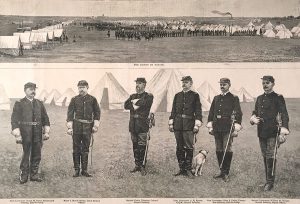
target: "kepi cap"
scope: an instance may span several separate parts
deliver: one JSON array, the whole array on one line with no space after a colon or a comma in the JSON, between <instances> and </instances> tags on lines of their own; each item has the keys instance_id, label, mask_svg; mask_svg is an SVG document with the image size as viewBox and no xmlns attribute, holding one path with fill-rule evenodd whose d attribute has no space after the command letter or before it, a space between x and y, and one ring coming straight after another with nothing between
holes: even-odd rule
<instances>
[{"instance_id":1,"label":"kepi cap","mask_svg":"<svg viewBox=\"0 0 300 204\"><path fill-rule=\"evenodd\" d=\"M36 89L37 87L35 83L29 82L24 85L24 90L28 89L26 88L31 88Z\"/></svg>"},{"instance_id":2,"label":"kepi cap","mask_svg":"<svg viewBox=\"0 0 300 204\"><path fill-rule=\"evenodd\" d=\"M183 76L181 80L182 81L189 81L193 82L192 78L190 77L192 76Z\"/></svg>"},{"instance_id":3,"label":"kepi cap","mask_svg":"<svg viewBox=\"0 0 300 204\"><path fill-rule=\"evenodd\" d=\"M269 75L266 75L261 78L262 80L271 81L269 82L274 83L275 80L273 76Z\"/></svg>"},{"instance_id":4,"label":"kepi cap","mask_svg":"<svg viewBox=\"0 0 300 204\"><path fill-rule=\"evenodd\" d=\"M231 84L230 79L228 78L221 78L219 82L220 83L226 83Z\"/></svg>"},{"instance_id":5,"label":"kepi cap","mask_svg":"<svg viewBox=\"0 0 300 204\"><path fill-rule=\"evenodd\" d=\"M88 86L88 82L85 80L80 80L77 85L78 86Z\"/></svg>"},{"instance_id":6,"label":"kepi cap","mask_svg":"<svg viewBox=\"0 0 300 204\"><path fill-rule=\"evenodd\" d=\"M141 77L140 77L136 79L135 82L147 83L145 78Z\"/></svg>"}]
</instances>

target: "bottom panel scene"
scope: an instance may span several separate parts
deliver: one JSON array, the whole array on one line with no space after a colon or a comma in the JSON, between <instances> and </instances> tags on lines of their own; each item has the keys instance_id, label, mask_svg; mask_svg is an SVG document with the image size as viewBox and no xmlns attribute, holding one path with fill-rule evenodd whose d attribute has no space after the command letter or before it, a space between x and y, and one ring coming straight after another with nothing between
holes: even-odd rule
<instances>
[{"instance_id":1,"label":"bottom panel scene","mask_svg":"<svg viewBox=\"0 0 300 204\"><path fill-rule=\"evenodd\" d=\"M299 129L300 114L299 69L244 69L238 69L4 69L0 69L0 130L2 144L0 148L1 179L0 199L26 198L276 198L299 199L300 157Z\"/></svg>"}]
</instances>

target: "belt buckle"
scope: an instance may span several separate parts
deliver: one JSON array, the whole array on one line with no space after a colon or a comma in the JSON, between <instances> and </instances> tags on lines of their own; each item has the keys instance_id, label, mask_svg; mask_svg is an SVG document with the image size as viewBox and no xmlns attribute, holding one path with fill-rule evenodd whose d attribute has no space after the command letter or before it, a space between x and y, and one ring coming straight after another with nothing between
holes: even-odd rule
<instances>
[{"instance_id":1,"label":"belt buckle","mask_svg":"<svg viewBox=\"0 0 300 204\"><path fill-rule=\"evenodd\" d=\"M217 115L217 119L221 119L223 117L221 115Z\"/></svg>"}]
</instances>

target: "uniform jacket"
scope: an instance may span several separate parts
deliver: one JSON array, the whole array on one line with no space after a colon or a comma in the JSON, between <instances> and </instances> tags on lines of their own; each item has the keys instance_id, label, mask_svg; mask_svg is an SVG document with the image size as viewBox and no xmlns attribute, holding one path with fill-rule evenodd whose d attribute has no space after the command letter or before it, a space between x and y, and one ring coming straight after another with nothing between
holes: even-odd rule
<instances>
[{"instance_id":1,"label":"uniform jacket","mask_svg":"<svg viewBox=\"0 0 300 204\"><path fill-rule=\"evenodd\" d=\"M173 126L175 131L192 131L195 125L195 120L200 120L202 123L202 106L200 102L200 98L198 93L195 92L190 90L191 91L186 92L180 91L182 92L177 93L174 98L172 108L171 115L169 118L171 121L173 118Z\"/></svg>"},{"instance_id":2,"label":"uniform jacket","mask_svg":"<svg viewBox=\"0 0 300 204\"><path fill-rule=\"evenodd\" d=\"M15 102L13 110L11 117L11 121L12 129L13 130L16 128L20 128L23 143L39 142L42 141L42 127L45 126L50 126L49 118L47 114L46 110L43 104L40 100L35 99L34 98L32 102L25 97L25 98ZM21 124L25 122L37 122L38 124L37 125Z\"/></svg>"},{"instance_id":3,"label":"uniform jacket","mask_svg":"<svg viewBox=\"0 0 300 204\"><path fill-rule=\"evenodd\" d=\"M68 110L67 118L67 122L72 121L73 121L73 130L75 134L78 133L82 133L86 132L86 134L90 134L91 133L91 129L93 125L93 121L96 120L100 120L100 115L101 113L99 105L96 98L88 94L84 96L78 95L72 98L69 105ZM89 121L92 123L87 124L83 124L76 119Z\"/></svg>"},{"instance_id":4,"label":"uniform jacket","mask_svg":"<svg viewBox=\"0 0 300 204\"><path fill-rule=\"evenodd\" d=\"M262 120L258 126L257 131L258 129L258 137L266 138L271 137L276 137L276 132L277 134L278 126L277 128L278 123L276 119L278 113L281 113L282 127L284 127L288 129L289 117L286 107L285 101L283 96L278 94L274 92L272 92L268 94L265 93L257 97L257 99L255 105L255 109L252 114L258 117L262 118Z\"/></svg>"},{"instance_id":5,"label":"uniform jacket","mask_svg":"<svg viewBox=\"0 0 300 204\"><path fill-rule=\"evenodd\" d=\"M133 133L145 133L149 131L149 123L148 118L153 101L154 96L150 93L144 92L140 94L132 94L125 102L124 107L126 110L130 110L130 112L129 131ZM135 100L133 99L139 99L136 103L135 105L139 106L139 108L135 110L132 104L131 100Z\"/></svg>"},{"instance_id":6,"label":"uniform jacket","mask_svg":"<svg viewBox=\"0 0 300 204\"><path fill-rule=\"evenodd\" d=\"M208 122L212 122L213 126L214 132L229 132L231 127L232 121L231 117L233 112L235 112L235 123L241 124L242 120L242 113L240 105L239 98L231 93L229 91L227 94L223 96L222 94L215 96L212 102L209 113L208 118Z\"/></svg>"}]
</instances>

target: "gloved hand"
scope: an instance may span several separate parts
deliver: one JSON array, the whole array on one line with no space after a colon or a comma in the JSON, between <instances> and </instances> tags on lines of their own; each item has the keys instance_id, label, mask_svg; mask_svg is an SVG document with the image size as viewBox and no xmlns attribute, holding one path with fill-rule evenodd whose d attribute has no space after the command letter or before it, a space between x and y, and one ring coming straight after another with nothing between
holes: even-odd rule
<instances>
[{"instance_id":1,"label":"gloved hand","mask_svg":"<svg viewBox=\"0 0 300 204\"><path fill-rule=\"evenodd\" d=\"M68 121L66 125L68 129L67 132L68 135L73 135L73 121L69 121L69 123Z\"/></svg>"},{"instance_id":2,"label":"gloved hand","mask_svg":"<svg viewBox=\"0 0 300 204\"><path fill-rule=\"evenodd\" d=\"M280 134L278 138L279 145L285 143L286 141L286 135L282 134Z\"/></svg>"},{"instance_id":3,"label":"gloved hand","mask_svg":"<svg viewBox=\"0 0 300 204\"><path fill-rule=\"evenodd\" d=\"M100 122L99 120L94 120L94 125L92 129L92 132L95 133L97 132L99 128Z\"/></svg>"},{"instance_id":4,"label":"gloved hand","mask_svg":"<svg viewBox=\"0 0 300 204\"><path fill-rule=\"evenodd\" d=\"M233 131L231 135L233 137L237 137L238 135L238 131Z\"/></svg>"},{"instance_id":5,"label":"gloved hand","mask_svg":"<svg viewBox=\"0 0 300 204\"><path fill-rule=\"evenodd\" d=\"M242 128L242 126L238 123L234 123L234 130L231 135L233 137L238 137L238 133Z\"/></svg>"},{"instance_id":6,"label":"gloved hand","mask_svg":"<svg viewBox=\"0 0 300 204\"><path fill-rule=\"evenodd\" d=\"M15 128L11 133L14 137L15 135L16 143L18 144L22 144L22 137L20 131L20 129L19 128Z\"/></svg>"},{"instance_id":7,"label":"gloved hand","mask_svg":"<svg viewBox=\"0 0 300 204\"><path fill-rule=\"evenodd\" d=\"M253 125L258 125L260 122L260 117L256 117L256 115L252 115L250 119L250 124Z\"/></svg>"},{"instance_id":8,"label":"gloved hand","mask_svg":"<svg viewBox=\"0 0 300 204\"><path fill-rule=\"evenodd\" d=\"M69 135L73 135L73 129L71 128L67 130L67 134Z\"/></svg>"},{"instance_id":9,"label":"gloved hand","mask_svg":"<svg viewBox=\"0 0 300 204\"><path fill-rule=\"evenodd\" d=\"M199 127L195 125L193 129L193 133L198 133L199 131Z\"/></svg>"},{"instance_id":10,"label":"gloved hand","mask_svg":"<svg viewBox=\"0 0 300 204\"><path fill-rule=\"evenodd\" d=\"M50 132L50 126L44 126L43 128L43 132L42 139L44 140L48 140L50 136L49 134Z\"/></svg>"},{"instance_id":11,"label":"gloved hand","mask_svg":"<svg viewBox=\"0 0 300 204\"><path fill-rule=\"evenodd\" d=\"M208 122L206 126L208 129L210 135L214 135L213 128L213 123L212 122Z\"/></svg>"}]
</instances>

